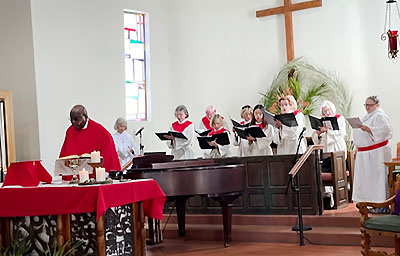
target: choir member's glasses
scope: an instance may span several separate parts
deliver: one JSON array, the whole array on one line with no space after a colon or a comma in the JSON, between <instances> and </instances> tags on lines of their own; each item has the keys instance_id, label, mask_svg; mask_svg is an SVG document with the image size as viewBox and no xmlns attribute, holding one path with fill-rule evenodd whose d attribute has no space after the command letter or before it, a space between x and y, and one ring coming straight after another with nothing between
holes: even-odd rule
<instances>
[{"instance_id":1,"label":"choir member's glasses","mask_svg":"<svg viewBox=\"0 0 400 256\"><path fill-rule=\"evenodd\" d=\"M366 104L365 102L364 107L371 107L375 105L376 105L376 103L370 104Z\"/></svg>"}]
</instances>

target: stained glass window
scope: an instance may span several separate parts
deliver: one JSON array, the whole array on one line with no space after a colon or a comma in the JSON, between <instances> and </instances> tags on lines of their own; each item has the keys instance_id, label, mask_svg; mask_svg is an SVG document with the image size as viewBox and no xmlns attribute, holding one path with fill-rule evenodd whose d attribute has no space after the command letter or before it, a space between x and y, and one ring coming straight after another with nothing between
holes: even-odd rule
<instances>
[{"instance_id":1,"label":"stained glass window","mask_svg":"<svg viewBox=\"0 0 400 256\"><path fill-rule=\"evenodd\" d=\"M146 18L145 14L128 11L124 11L124 41L125 63L125 80L126 102L126 120L146 121L148 119L147 100L146 65L146 56L145 27Z\"/></svg>"}]
</instances>

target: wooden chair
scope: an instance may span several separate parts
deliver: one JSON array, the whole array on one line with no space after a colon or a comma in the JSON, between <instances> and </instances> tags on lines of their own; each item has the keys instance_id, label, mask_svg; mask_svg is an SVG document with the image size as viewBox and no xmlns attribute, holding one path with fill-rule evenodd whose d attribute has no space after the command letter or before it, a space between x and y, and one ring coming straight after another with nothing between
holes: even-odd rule
<instances>
[{"instance_id":1,"label":"wooden chair","mask_svg":"<svg viewBox=\"0 0 400 256\"><path fill-rule=\"evenodd\" d=\"M340 152L324 153L323 158L331 158L331 168L330 166L331 172L329 173L321 173L322 183L325 186L333 186L335 204L334 208L339 209L347 206L349 201L348 196L347 174L346 167L345 152L339 151Z\"/></svg>"},{"instance_id":2,"label":"wooden chair","mask_svg":"<svg viewBox=\"0 0 400 256\"><path fill-rule=\"evenodd\" d=\"M386 215L374 217L370 218L368 215L369 211L367 207L373 207L377 208L386 207L390 206L392 212L394 208L395 199L395 195L381 203L360 202L356 204L361 214L360 224L361 226L361 246L362 248L361 253L365 256L377 256L381 255L383 256L387 255L400 256L400 215ZM395 254L389 254L385 252L379 251L373 251L370 246L371 240L371 235L394 237ZM399 173L396 177L396 186L395 184L396 192L400 185L400 176Z\"/></svg>"}]
</instances>

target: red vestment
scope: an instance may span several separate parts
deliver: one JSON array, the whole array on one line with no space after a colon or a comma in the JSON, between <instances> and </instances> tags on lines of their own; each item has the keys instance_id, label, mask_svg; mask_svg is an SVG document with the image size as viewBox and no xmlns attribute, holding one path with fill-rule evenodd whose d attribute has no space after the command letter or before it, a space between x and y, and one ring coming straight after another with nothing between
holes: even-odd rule
<instances>
[{"instance_id":1,"label":"red vestment","mask_svg":"<svg viewBox=\"0 0 400 256\"><path fill-rule=\"evenodd\" d=\"M67 129L65 138L59 157L69 156L70 155L80 155L86 153L90 153L94 151L99 151L104 160L104 167L106 171L115 170L121 170L120 163L117 154L115 145L112 137L110 133L101 125L93 120L89 119L88 124L86 129L76 130L72 125Z\"/></svg>"}]
</instances>

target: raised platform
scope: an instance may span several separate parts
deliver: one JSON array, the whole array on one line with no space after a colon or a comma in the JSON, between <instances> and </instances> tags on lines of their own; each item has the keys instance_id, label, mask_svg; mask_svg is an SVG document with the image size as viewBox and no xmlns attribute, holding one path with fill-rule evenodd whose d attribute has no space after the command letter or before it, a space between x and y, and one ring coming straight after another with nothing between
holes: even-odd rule
<instances>
[{"instance_id":1,"label":"raised platform","mask_svg":"<svg viewBox=\"0 0 400 256\"><path fill-rule=\"evenodd\" d=\"M323 216L303 216L304 223L312 226L312 230L304 232L305 236L306 244L325 245L360 246L360 216L354 204L349 204L348 207L338 210L331 210L325 211ZM297 224L297 215L233 215L232 224L232 243L239 242L259 242L282 243L289 243L294 244L299 243L299 236L291 230L292 226ZM191 240L216 241L223 241L222 215L186 214L186 239ZM164 238L169 239L178 239L178 231L176 215L172 214L164 234ZM372 246L393 247L393 239L381 237L377 237L372 240ZM168 219L168 215L164 215L164 222ZM161 228L165 228L163 222Z\"/></svg>"}]
</instances>

